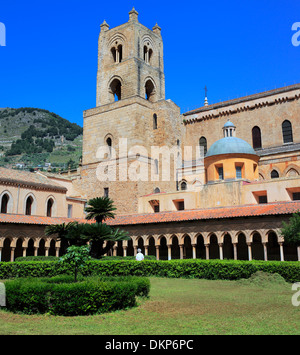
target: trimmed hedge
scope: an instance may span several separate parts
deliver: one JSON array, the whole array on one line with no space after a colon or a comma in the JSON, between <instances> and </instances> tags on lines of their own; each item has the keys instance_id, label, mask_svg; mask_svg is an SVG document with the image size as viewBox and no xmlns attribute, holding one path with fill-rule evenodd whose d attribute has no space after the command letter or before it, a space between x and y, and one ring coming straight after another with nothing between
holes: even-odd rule
<instances>
[{"instance_id":1,"label":"trimmed hedge","mask_svg":"<svg viewBox=\"0 0 300 355\"><path fill-rule=\"evenodd\" d=\"M150 289L150 283L148 279L132 277L128 278L111 278L107 279L91 278L85 278L80 281L75 283L72 277L61 276L52 278L21 278L14 280L5 281L6 293L6 308L10 311L17 313L34 314L39 314L48 313L53 315L70 316L88 315L109 312L136 306L136 296L140 296L147 297Z\"/></svg>"},{"instance_id":2,"label":"trimmed hedge","mask_svg":"<svg viewBox=\"0 0 300 355\"><path fill-rule=\"evenodd\" d=\"M257 271L262 271L270 273L277 273L283 277L286 281L292 283L300 281L300 262L260 261L208 260L193 259L189 260L173 260L167 261L147 260L140 262L134 260L106 261L90 260L82 272L86 276L94 275L105 276L152 276L176 278L198 278L214 280L237 280L243 278L248 278ZM17 277L49 277L64 274L71 274L72 270L58 262L16 262L10 263L0 262L0 279L7 279Z\"/></svg>"},{"instance_id":3,"label":"trimmed hedge","mask_svg":"<svg viewBox=\"0 0 300 355\"><path fill-rule=\"evenodd\" d=\"M16 262L33 261L58 261L59 259L59 257L51 256L27 256L25 257L19 257L15 259Z\"/></svg>"}]
</instances>

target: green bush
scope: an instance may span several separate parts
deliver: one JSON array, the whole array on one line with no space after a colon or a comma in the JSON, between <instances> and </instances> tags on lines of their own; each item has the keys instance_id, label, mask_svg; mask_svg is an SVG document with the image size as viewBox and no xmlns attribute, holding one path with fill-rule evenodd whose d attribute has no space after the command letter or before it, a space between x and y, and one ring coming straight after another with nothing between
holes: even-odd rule
<instances>
[{"instance_id":1,"label":"green bush","mask_svg":"<svg viewBox=\"0 0 300 355\"><path fill-rule=\"evenodd\" d=\"M21 278L14 280L5 281L6 293L6 306L7 310L17 313L34 314L39 314L48 313L53 315L72 316L88 315L109 312L136 306L136 296L140 296L147 297L150 289L150 281L144 278L115 278L105 279L92 277L88 278L81 278L78 283L72 282L72 277L64 275L52 278Z\"/></svg>"},{"instance_id":2,"label":"green bush","mask_svg":"<svg viewBox=\"0 0 300 355\"><path fill-rule=\"evenodd\" d=\"M98 260L100 261L107 261L124 260L136 260L136 257L134 256L128 256L124 257L120 256L105 256ZM145 255L144 258L144 260L156 260L156 257L154 255L150 255L150 256Z\"/></svg>"},{"instance_id":3,"label":"green bush","mask_svg":"<svg viewBox=\"0 0 300 355\"><path fill-rule=\"evenodd\" d=\"M96 275L101 276L152 276L176 278L197 278L215 280L219 279L228 280L237 280L243 278L248 278L257 271L262 271L270 273L277 273L283 277L287 282L300 282L300 262L260 261L208 260L193 259L191 260L173 260L167 261L147 260L140 262L133 260L118 260L112 261L103 260L101 261L93 259L87 262L81 273L86 276ZM0 279L7 279L17 277L48 277L65 274L71 274L71 268L58 262L12 262L0 262Z\"/></svg>"}]
</instances>

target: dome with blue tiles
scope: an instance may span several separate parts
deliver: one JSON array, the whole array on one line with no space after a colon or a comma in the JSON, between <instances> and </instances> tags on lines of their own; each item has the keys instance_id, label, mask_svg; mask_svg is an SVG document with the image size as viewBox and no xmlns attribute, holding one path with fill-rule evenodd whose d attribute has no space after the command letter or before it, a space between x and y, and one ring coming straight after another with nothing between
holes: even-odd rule
<instances>
[{"instance_id":1,"label":"dome with blue tiles","mask_svg":"<svg viewBox=\"0 0 300 355\"><path fill-rule=\"evenodd\" d=\"M232 122L228 121L224 124L223 130L224 134L224 138L217 141L212 145L205 156L206 157L225 154L244 154L257 155L253 148L245 141L239 138L235 137L235 126Z\"/></svg>"}]
</instances>

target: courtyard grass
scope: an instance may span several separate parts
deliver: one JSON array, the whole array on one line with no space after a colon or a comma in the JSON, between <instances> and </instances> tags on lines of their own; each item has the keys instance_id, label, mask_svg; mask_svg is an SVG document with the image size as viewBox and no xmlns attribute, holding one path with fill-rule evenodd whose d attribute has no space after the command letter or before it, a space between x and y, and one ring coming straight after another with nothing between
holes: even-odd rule
<instances>
[{"instance_id":1,"label":"courtyard grass","mask_svg":"<svg viewBox=\"0 0 300 355\"><path fill-rule=\"evenodd\" d=\"M59 317L47 315L36 315L30 316L10 313L0 309L0 335L70 335L74 334L105 335L260 335L300 335L300 307L292 306L291 299L294 292L289 284L271 284L262 286L254 284L244 284L238 281L214 281L190 279L172 279L151 277L151 285L150 298L146 300L139 299L139 306L132 309L99 315L76 317Z\"/></svg>"}]
</instances>

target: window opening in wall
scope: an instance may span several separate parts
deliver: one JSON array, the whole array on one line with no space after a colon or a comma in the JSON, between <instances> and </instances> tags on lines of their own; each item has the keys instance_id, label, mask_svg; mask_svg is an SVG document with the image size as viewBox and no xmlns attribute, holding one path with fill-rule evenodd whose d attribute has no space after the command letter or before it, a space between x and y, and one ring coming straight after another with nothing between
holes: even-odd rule
<instances>
[{"instance_id":1,"label":"window opening in wall","mask_svg":"<svg viewBox=\"0 0 300 355\"><path fill-rule=\"evenodd\" d=\"M155 170L155 174L158 174L159 172L159 168L158 161L159 160L155 159L154 164Z\"/></svg>"},{"instance_id":2,"label":"window opening in wall","mask_svg":"<svg viewBox=\"0 0 300 355\"><path fill-rule=\"evenodd\" d=\"M206 155L207 151L207 139L205 137L201 137L199 141L200 149L200 151L201 155L203 150L204 157Z\"/></svg>"},{"instance_id":3,"label":"window opening in wall","mask_svg":"<svg viewBox=\"0 0 300 355\"><path fill-rule=\"evenodd\" d=\"M2 198L1 205L1 213L7 213L8 209L9 196L6 194L4 194Z\"/></svg>"},{"instance_id":4,"label":"window opening in wall","mask_svg":"<svg viewBox=\"0 0 300 355\"><path fill-rule=\"evenodd\" d=\"M252 139L253 147L254 149L258 149L262 148L261 129L257 126L254 126L252 130Z\"/></svg>"},{"instance_id":5,"label":"window opening in wall","mask_svg":"<svg viewBox=\"0 0 300 355\"><path fill-rule=\"evenodd\" d=\"M242 167L240 166L236 166L236 177L237 179L241 179L242 177Z\"/></svg>"},{"instance_id":6,"label":"window opening in wall","mask_svg":"<svg viewBox=\"0 0 300 355\"><path fill-rule=\"evenodd\" d=\"M182 182L180 185L181 192L182 191L186 191L187 189L187 183L186 182Z\"/></svg>"},{"instance_id":7,"label":"window opening in wall","mask_svg":"<svg viewBox=\"0 0 300 355\"><path fill-rule=\"evenodd\" d=\"M26 215L31 215L32 213L33 198L30 196L29 196L26 201L25 212Z\"/></svg>"},{"instance_id":8,"label":"window opening in wall","mask_svg":"<svg viewBox=\"0 0 300 355\"><path fill-rule=\"evenodd\" d=\"M104 188L104 197L107 197L108 199L109 195L109 188Z\"/></svg>"},{"instance_id":9,"label":"window opening in wall","mask_svg":"<svg viewBox=\"0 0 300 355\"><path fill-rule=\"evenodd\" d=\"M157 114L154 114L153 117L153 129L156 130L158 128L157 123Z\"/></svg>"},{"instance_id":10,"label":"window opening in wall","mask_svg":"<svg viewBox=\"0 0 300 355\"><path fill-rule=\"evenodd\" d=\"M267 204L268 202L267 195L262 195L264 196L258 196L258 200L259 204Z\"/></svg>"},{"instance_id":11,"label":"window opening in wall","mask_svg":"<svg viewBox=\"0 0 300 355\"><path fill-rule=\"evenodd\" d=\"M52 199L49 199L47 203L47 217L52 217L53 201Z\"/></svg>"},{"instance_id":12,"label":"window opening in wall","mask_svg":"<svg viewBox=\"0 0 300 355\"><path fill-rule=\"evenodd\" d=\"M223 167L218 167L218 172L219 180L224 180L224 174Z\"/></svg>"},{"instance_id":13,"label":"window opening in wall","mask_svg":"<svg viewBox=\"0 0 300 355\"><path fill-rule=\"evenodd\" d=\"M114 97L114 101L118 101L121 100L121 83L118 79L114 79L110 85L110 90Z\"/></svg>"},{"instance_id":14,"label":"window opening in wall","mask_svg":"<svg viewBox=\"0 0 300 355\"><path fill-rule=\"evenodd\" d=\"M274 179L279 178L279 174L276 170L272 170L271 175L271 179Z\"/></svg>"},{"instance_id":15,"label":"window opening in wall","mask_svg":"<svg viewBox=\"0 0 300 355\"><path fill-rule=\"evenodd\" d=\"M69 204L68 205L68 218L72 218L72 211L73 207L72 209L73 206Z\"/></svg>"},{"instance_id":16,"label":"window opening in wall","mask_svg":"<svg viewBox=\"0 0 300 355\"><path fill-rule=\"evenodd\" d=\"M293 138L292 125L290 121L287 120L283 122L282 125L283 142L286 143L291 143L293 142Z\"/></svg>"},{"instance_id":17,"label":"window opening in wall","mask_svg":"<svg viewBox=\"0 0 300 355\"><path fill-rule=\"evenodd\" d=\"M154 101L155 92L155 88L153 82L150 80L148 80L145 85L145 99L152 102Z\"/></svg>"},{"instance_id":18,"label":"window opening in wall","mask_svg":"<svg viewBox=\"0 0 300 355\"><path fill-rule=\"evenodd\" d=\"M292 194L292 198L294 202L295 201L300 200L300 192L296 192Z\"/></svg>"}]
</instances>

